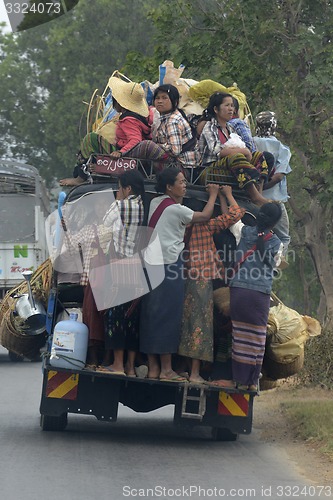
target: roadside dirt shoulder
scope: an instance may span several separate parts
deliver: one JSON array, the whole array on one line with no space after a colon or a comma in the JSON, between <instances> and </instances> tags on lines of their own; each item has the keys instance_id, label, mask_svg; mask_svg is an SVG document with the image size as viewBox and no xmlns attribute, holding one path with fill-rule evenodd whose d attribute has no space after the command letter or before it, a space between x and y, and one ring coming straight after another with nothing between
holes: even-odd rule
<instances>
[{"instance_id":1,"label":"roadside dirt shoulder","mask_svg":"<svg viewBox=\"0 0 333 500\"><path fill-rule=\"evenodd\" d=\"M297 399L302 400L319 400L331 399L326 391L310 389L296 389L282 384L281 386L267 391L262 391L255 401L254 408L254 427L260 431L262 440L271 443L275 443L284 448L293 462L297 464L300 474L319 485L332 485L333 471L333 461L327 456L320 451L321 445L312 441L305 441L297 436L297 427L291 424L283 410L281 404L288 401Z\"/></svg>"}]
</instances>

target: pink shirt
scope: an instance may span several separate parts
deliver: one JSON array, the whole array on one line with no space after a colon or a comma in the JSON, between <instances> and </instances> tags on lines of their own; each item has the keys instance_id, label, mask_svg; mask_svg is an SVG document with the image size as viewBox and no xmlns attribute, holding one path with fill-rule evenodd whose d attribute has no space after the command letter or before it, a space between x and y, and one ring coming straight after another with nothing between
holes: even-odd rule
<instances>
[{"instance_id":1,"label":"pink shirt","mask_svg":"<svg viewBox=\"0 0 333 500\"><path fill-rule=\"evenodd\" d=\"M144 140L151 139L151 131L150 114L148 120L148 125L145 125L143 122L136 118L131 116L126 116L118 121L117 125L116 134L116 143L122 154L130 150L134 147L140 142Z\"/></svg>"}]
</instances>

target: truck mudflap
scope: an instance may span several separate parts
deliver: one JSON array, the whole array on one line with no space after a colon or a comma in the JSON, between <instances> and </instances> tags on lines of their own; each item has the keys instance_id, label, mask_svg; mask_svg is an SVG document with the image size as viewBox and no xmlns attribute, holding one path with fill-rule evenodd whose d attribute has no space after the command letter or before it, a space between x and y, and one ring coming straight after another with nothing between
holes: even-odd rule
<instances>
[{"instance_id":1,"label":"truck mudflap","mask_svg":"<svg viewBox=\"0 0 333 500\"><path fill-rule=\"evenodd\" d=\"M76 400L78 391L79 375L77 374L70 374L51 370L47 373L46 396L48 398L62 399L69 400Z\"/></svg>"},{"instance_id":2,"label":"truck mudflap","mask_svg":"<svg viewBox=\"0 0 333 500\"><path fill-rule=\"evenodd\" d=\"M174 420L175 425L196 426L207 426L216 429L226 429L235 435L242 434L249 434L252 428L253 408L253 400L256 393L241 392L234 389L221 389L207 385L196 386L186 383L161 382L157 380L134 378L82 370L55 369L46 365L44 369L44 376L40 410L41 415L52 418L61 417L70 413L93 415L99 420L111 421L116 422L119 402L137 412L149 412L170 404L175 405Z\"/></svg>"},{"instance_id":3,"label":"truck mudflap","mask_svg":"<svg viewBox=\"0 0 333 500\"><path fill-rule=\"evenodd\" d=\"M40 406L40 411L41 415L54 416L59 416L69 413L79 413L89 415L93 415L100 420L116 421L117 417L121 380L114 379L110 388L110 381L105 377L96 377L93 372L76 371L57 369L50 369L44 368L42 396Z\"/></svg>"},{"instance_id":4,"label":"truck mudflap","mask_svg":"<svg viewBox=\"0 0 333 500\"><path fill-rule=\"evenodd\" d=\"M235 389L223 389L212 387L185 386L184 390L179 393L175 406L174 423L180 425L198 425L209 426L216 428L227 429L236 434L247 434L251 433L253 416L253 401L256 393L252 392L239 391Z\"/></svg>"},{"instance_id":5,"label":"truck mudflap","mask_svg":"<svg viewBox=\"0 0 333 500\"><path fill-rule=\"evenodd\" d=\"M224 415L245 417L249 414L250 394L244 394L238 393L229 394L221 391L219 392L218 409L218 415Z\"/></svg>"}]
</instances>

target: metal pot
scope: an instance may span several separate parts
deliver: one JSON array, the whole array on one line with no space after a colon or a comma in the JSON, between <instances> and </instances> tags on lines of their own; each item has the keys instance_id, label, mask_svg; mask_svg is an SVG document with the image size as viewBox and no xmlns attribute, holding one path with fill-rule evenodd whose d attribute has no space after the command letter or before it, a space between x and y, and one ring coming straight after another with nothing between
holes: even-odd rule
<instances>
[{"instance_id":1,"label":"metal pot","mask_svg":"<svg viewBox=\"0 0 333 500\"><path fill-rule=\"evenodd\" d=\"M22 273L24 278L27 282L28 289L28 293L20 296L17 301L15 306L16 312L25 322L24 329L25 333L32 335L38 335L44 332L46 327L46 312L44 307L41 302L36 300L32 293L30 282L32 274L32 271L26 271Z\"/></svg>"}]
</instances>

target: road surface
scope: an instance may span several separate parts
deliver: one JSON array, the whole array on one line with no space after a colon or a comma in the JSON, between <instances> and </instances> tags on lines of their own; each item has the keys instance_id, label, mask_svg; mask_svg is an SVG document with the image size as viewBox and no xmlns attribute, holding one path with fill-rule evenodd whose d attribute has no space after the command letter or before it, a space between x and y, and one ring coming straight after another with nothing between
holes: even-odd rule
<instances>
[{"instance_id":1,"label":"road surface","mask_svg":"<svg viewBox=\"0 0 333 500\"><path fill-rule=\"evenodd\" d=\"M205 498L327 498L329 491L319 492L310 480L300 476L295 465L283 450L276 445L260 442L260 431L254 427L253 434L241 436L237 442L212 442L209 429L183 430L172 425L173 408L169 406L148 414L137 414L121 405L117 423L100 422L93 417L70 414L68 426L65 432L42 432L39 425L39 406L42 380L41 363L35 362L11 363L4 348L0 347L1 410L0 417L0 498L6 500L120 500L124 498L148 498L159 499L190 498L194 499Z\"/></svg>"}]
</instances>

